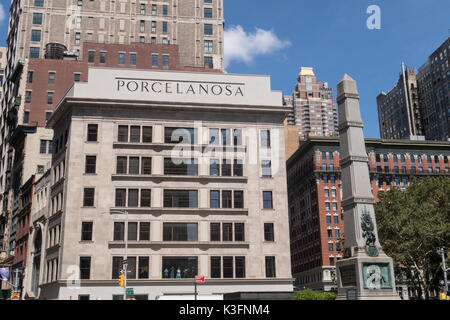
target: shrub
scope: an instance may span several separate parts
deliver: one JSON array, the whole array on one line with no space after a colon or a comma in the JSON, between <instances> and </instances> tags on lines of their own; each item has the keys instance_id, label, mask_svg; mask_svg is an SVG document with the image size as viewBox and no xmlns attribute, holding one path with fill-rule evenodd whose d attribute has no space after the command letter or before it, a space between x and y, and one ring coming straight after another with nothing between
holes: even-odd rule
<instances>
[{"instance_id":1,"label":"shrub","mask_svg":"<svg viewBox=\"0 0 450 320\"><path fill-rule=\"evenodd\" d=\"M295 292L294 297L293 295L293 300L335 300L337 296L338 295L334 292L318 292L310 289L306 289L304 290Z\"/></svg>"}]
</instances>

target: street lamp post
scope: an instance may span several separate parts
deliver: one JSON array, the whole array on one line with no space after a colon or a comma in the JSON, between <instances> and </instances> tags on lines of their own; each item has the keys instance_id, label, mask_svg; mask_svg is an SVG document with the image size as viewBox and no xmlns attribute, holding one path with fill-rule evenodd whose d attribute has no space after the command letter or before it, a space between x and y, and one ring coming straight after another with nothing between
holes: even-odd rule
<instances>
[{"instance_id":1,"label":"street lamp post","mask_svg":"<svg viewBox=\"0 0 450 320\"><path fill-rule=\"evenodd\" d=\"M445 257L445 253L448 251L444 248L439 248L437 251L437 253L441 255L442 259L444 278L444 286L445 294L447 294L448 290L449 290L447 277L447 273L448 271L446 267Z\"/></svg>"},{"instance_id":2,"label":"street lamp post","mask_svg":"<svg viewBox=\"0 0 450 320\"><path fill-rule=\"evenodd\" d=\"M109 212L112 213L116 213L125 214L126 216L125 231L125 236L124 234L125 240L125 256L123 262L122 270L124 274L124 287L123 300L126 300L127 294L127 270L128 260L127 262L128 256L128 211L126 210L122 211L118 210L113 210Z\"/></svg>"}]
</instances>

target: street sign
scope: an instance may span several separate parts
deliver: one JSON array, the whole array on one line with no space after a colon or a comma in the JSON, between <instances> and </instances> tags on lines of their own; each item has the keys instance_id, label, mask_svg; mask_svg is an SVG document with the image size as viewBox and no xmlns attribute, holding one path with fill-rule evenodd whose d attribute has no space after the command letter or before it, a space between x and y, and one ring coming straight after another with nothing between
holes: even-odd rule
<instances>
[{"instance_id":1,"label":"street sign","mask_svg":"<svg viewBox=\"0 0 450 320\"><path fill-rule=\"evenodd\" d=\"M205 281L205 277L203 276L195 276L195 279L196 283L204 283Z\"/></svg>"},{"instance_id":2,"label":"street sign","mask_svg":"<svg viewBox=\"0 0 450 320\"><path fill-rule=\"evenodd\" d=\"M14 300L20 300L20 292L12 292L11 294L11 298L9 299Z\"/></svg>"},{"instance_id":3,"label":"street sign","mask_svg":"<svg viewBox=\"0 0 450 320\"><path fill-rule=\"evenodd\" d=\"M129 295L134 295L134 289L132 288L127 288L126 290L126 294Z\"/></svg>"}]
</instances>

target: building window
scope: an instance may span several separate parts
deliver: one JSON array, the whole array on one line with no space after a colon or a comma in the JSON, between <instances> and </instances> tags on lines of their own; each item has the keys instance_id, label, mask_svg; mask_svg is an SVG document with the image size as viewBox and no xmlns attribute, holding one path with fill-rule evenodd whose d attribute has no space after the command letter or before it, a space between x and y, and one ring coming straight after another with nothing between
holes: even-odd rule
<instances>
[{"instance_id":1,"label":"building window","mask_svg":"<svg viewBox=\"0 0 450 320\"><path fill-rule=\"evenodd\" d=\"M163 16L167 16L168 14L168 6L166 5L164 5L162 6L163 10Z\"/></svg>"},{"instance_id":2,"label":"building window","mask_svg":"<svg viewBox=\"0 0 450 320\"><path fill-rule=\"evenodd\" d=\"M93 188L84 188L83 205L85 207L93 207L94 205L94 197L95 189Z\"/></svg>"},{"instance_id":3,"label":"building window","mask_svg":"<svg viewBox=\"0 0 450 320\"><path fill-rule=\"evenodd\" d=\"M119 52L119 65L124 65L125 63L125 53L123 52Z\"/></svg>"},{"instance_id":4,"label":"building window","mask_svg":"<svg viewBox=\"0 0 450 320\"><path fill-rule=\"evenodd\" d=\"M36 25L42 25L42 13L33 13L33 24Z\"/></svg>"},{"instance_id":5,"label":"building window","mask_svg":"<svg viewBox=\"0 0 450 320\"><path fill-rule=\"evenodd\" d=\"M163 223L163 241L198 241L198 223Z\"/></svg>"},{"instance_id":6,"label":"building window","mask_svg":"<svg viewBox=\"0 0 450 320\"><path fill-rule=\"evenodd\" d=\"M49 105L53 104L53 100L54 92L47 92L47 104Z\"/></svg>"},{"instance_id":7,"label":"building window","mask_svg":"<svg viewBox=\"0 0 450 320\"><path fill-rule=\"evenodd\" d=\"M329 252L333 252L334 250L334 248L333 243L328 243L328 248Z\"/></svg>"},{"instance_id":8,"label":"building window","mask_svg":"<svg viewBox=\"0 0 450 320\"><path fill-rule=\"evenodd\" d=\"M169 190L165 189L164 192L164 208L198 208L198 190Z\"/></svg>"},{"instance_id":9,"label":"building window","mask_svg":"<svg viewBox=\"0 0 450 320\"><path fill-rule=\"evenodd\" d=\"M334 257L330 257L330 266L334 266L335 264L335 258Z\"/></svg>"},{"instance_id":10,"label":"building window","mask_svg":"<svg viewBox=\"0 0 450 320\"><path fill-rule=\"evenodd\" d=\"M93 222L82 222L82 228L81 237L81 241L92 241Z\"/></svg>"},{"instance_id":11,"label":"building window","mask_svg":"<svg viewBox=\"0 0 450 320\"><path fill-rule=\"evenodd\" d=\"M266 209L273 209L272 196L272 192L270 191L263 191L263 208Z\"/></svg>"},{"instance_id":12,"label":"building window","mask_svg":"<svg viewBox=\"0 0 450 320\"><path fill-rule=\"evenodd\" d=\"M204 18L210 18L214 17L212 15L212 8L204 8Z\"/></svg>"},{"instance_id":13,"label":"building window","mask_svg":"<svg viewBox=\"0 0 450 320\"><path fill-rule=\"evenodd\" d=\"M45 111L45 115L46 123L48 122L52 115L52 111Z\"/></svg>"},{"instance_id":14,"label":"building window","mask_svg":"<svg viewBox=\"0 0 450 320\"><path fill-rule=\"evenodd\" d=\"M32 30L31 37L31 41L36 42L40 42L41 40L41 30Z\"/></svg>"},{"instance_id":15,"label":"building window","mask_svg":"<svg viewBox=\"0 0 450 320\"><path fill-rule=\"evenodd\" d=\"M80 82L81 80L81 73L74 73L74 82Z\"/></svg>"},{"instance_id":16,"label":"building window","mask_svg":"<svg viewBox=\"0 0 450 320\"><path fill-rule=\"evenodd\" d=\"M44 0L34 0L34 6L37 7L43 7L44 5Z\"/></svg>"},{"instance_id":17,"label":"building window","mask_svg":"<svg viewBox=\"0 0 450 320\"><path fill-rule=\"evenodd\" d=\"M91 260L91 257L80 257L80 279L90 279Z\"/></svg>"},{"instance_id":18,"label":"building window","mask_svg":"<svg viewBox=\"0 0 450 320\"><path fill-rule=\"evenodd\" d=\"M52 141L50 140L40 140L40 153L43 154L51 154L52 152Z\"/></svg>"},{"instance_id":19,"label":"building window","mask_svg":"<svg viewBox=\"0 0 450 320\"><path fill-rule=\"evenodd\" d=\"M274 240L274 224L272 223L265 223L264 226L264 240L266 241L273 242Z\"/></svg>"},{"instance_id":20,"label":"building window","mask_svg":"<svg viewBox=\"0 0 450 320\"><path fill-rule=\"evenodd\" d=\"M140 4L140 12L141 14L145 14L146 12L146 4Z\"/></svg>"},{"instance_id":21,"label":"building window","mask_svg":"<svg viewBox=\"0 0 450 320\"><path fill-rule=\"evenodd\" d=\"M24 118L23 122L25 123L29 123L29 119L30 113L29 111L25 111L24 114Z\"/></svg>"},{"instance_id":22,"label":"building window","mask_svg":"<svg viewBox=\"0 0 450 320\"><path fill-rule=\"evenodd\" d=\"M152 4L152 14L155 15L157 14L157 5L156 4Z\"/></svg>"},{"instance_id":23,"label":"building window","mask_svg":"<svg viewBox=\"0 0 450 320\"><path fill-rule=\"evenodd\" d=\"M183 158L185 159L177 158L164 158L164 175L170 175L193 176L198 176L198 163L196 159L191 159Z\"/></svg>"},{"instance_id":24,"label":"building window","mask_svg":"<svg viewBox=\"0 0 450 320\"><path fill-rule=\"evenodd\" d=\"M75 32L75 45L80 45L81 37L81 33L77 32L76 34Z\"/></svg>"},{"instance_id":25,"label":"building window","mask_svg":"<svg viewBox=\"0 0 450 320\"><path fill-rule=\"evenodd\" d=\"M138 278L141 279L148 279L149 277L149 257L139 257L138 262Z\"/></svg>"},{"instance_id":26,"label":"building window","mask_svg":"<svg viewBox=\"0 0 450 320\"><path fill-rule=\"evenodd\" d=\"M272 177L271 170L271 161L269 160L263 160L262 163L262 177L264 178L268 178Z\"/></svg>"},{"instance_id":27,"label":"building window","mask_svg":"<svg viewBox=\"0 0 450 320\"><path fill-rule=\"evenodd\" d=\"M270 135L270 130L261 130L260 134L261 138L261 146L265 148L269 148L271 146Z\"/></svg>"},{"instance_id":28,"label":"building window","mask_svg":"<svg viewBox=\"0 0 450 320\"><path fill-rule=\"evenodd\" d=\"M90 295L79 295L78 298L78 300L90 300Z\"/></svg>"},{"instance_id":29,"label":"building window","mask_svg":"<svg viewBox=\"0 0 450 320\"><path fill-rule=\"evenodd\" d=\"M207 53L213 53L213 40L204 40L204 52Z\"/></svg>"},{"instance_id":30,"label":"building window","mask_svg":"<svg viewBox=\"0 0 450 320\"><path fill-rule=\"evenodd\" d=\"M163 34L166 34L168 31L168 23L165 21L163 21L162 24L162 30Z\"/></svg>"},{"instance_id":31,"label":"building window","mask_svg":"<svg viewBox=\"0 0 450 320\"><path fill-rule=\"evenodd\" d=\"M140 32L145 32L145 22L146 21L142 20L140 22Z\"/></svg>"},{"instance_id":32,"label":"building window","mask_svg":"<svg viewBox=\"0 0 450 320\"><path fill-rule=\"evenodd\" d=\"M145 36L140 36L139 39L140 44L141 43L145 43Z\"/></svg>"},{"instance_id":33,"label":"building window","mask_svg":"<svg viewBox=\"0 0 450 320\"><path fill-rule=\"evenodd\" d=\"M49 72L48 75L48 84L54 84L55 80L55 74L56 76L55 72Z\"/></svg>"},{"instance_id":34,"label":"building window","mask_svg":"<svg viewBox=\"0 0 450 320\"><path fill-rule=\"evenodd\" d=\"M204 59L204 65L207 66L207 67L212 69L213 67L213 58L209 56L205 56Z\"/></svg>"},{"instance_id":35,"label":"building window","mask_svg":"<svg viewBox=\"0 0 450 320\"><path fill-rule=\"evenodd\" d=\"M211 278L221 278L221 257L211 257Z\"/></svg>"},{"instance_id":36,"label":"building window","mask_svg":"<svg viewBox=\"0 0 450 320\"><path fill-rule=\"evenodd\" d=\"M213 35L213 25L211 24L204 24L204 34L207 35Z\"/></svg>"},{"instance_id":37,"label":"building window","mask_svg":"<svg viewBox=\"0 0 450 320\"><path fill-rule=\"evenodd\" d=\"M95 174L96 172L96 156L86 156L85 167L85 173L88 174Z\"/></svg>"},{"instance_id":38,"label":"building window","mask_svg":"<svg viewBox=\"0 0 450 320\"><path fill-rule=\"evenodd\" d=\"M93 50L89 50L88 53L88 63L94 63L95 55L95 51Z\"/></svg>"},{"instance_id":39,"label":"building window","mask_svg":"<svg viewBox=\"0 0 450 320\"><path fill-rule=\"evenodd\" d=\"M25 103L31 103L31 101L32 91L26 91L25 96Z\"/></svg>"},{"instance_id":40,"label":"building window","mask_svg":"<svg viewBox=\"0 0 450 320\"><path fill-rule=\"evenodd\" d=\"M331 220L332 222L331 216L327 215L326 217L326 221L327 225L331 225Z\"/></svg>"},{"instance_id":41,"label":"building window","mask_svg":"<svg viewBox=\"0 0 450 320\"><path fill-rule=\"evenodd\" d=\"M93 142L97 141L98 131L98 125L96 124L88 124L87 131L87 141Z\"/></svg>"},{"instance_id":42,"label":"building window","mask_svg":"<svg viewBox=\"0 0 450 320\"><path fill-rule=\"evenodd\" d=\"M335 238L339 239L340 237L340 233L339 229L335 229Z\"/></svg>"},{"instance_id":43,"label":"building window","mask_svg":"<svg viewBox=\"0 0 450 320\"><path fill-rule=\"evenodd\" d=\"M334 224L337 225L339 223L339 219L337 215L333 216L334 220Z\"/></svg>"},{"instance_id":44,"label":"building window","mask_svg":"<svg viewBox=\"0 0 450 320\"><path fill-rule=\"evenodd\" d=\"M165 135L164 139L165 143L169 143L171 144L175 143L186 144L195 144L196 142L196 129L192 128L176 128L166 127L165 130Z\"/></svg>"},{"instance_id":45,"label":"building window","mask_svg":"<svg viewBox=\"0 0 450 320\"><path fill-rule=\"evenodd\" d=\"M27 83L32 83L33 81L33 71L28 71L27 76Z\"/></svg>"},{"instance_id":46,"label":"building window","mask_svg":"<svg viewBox=\"0 0 450 320\"><path fill-rule=\"evenodd\" d=\"M107 52L103 51L101 51L100 54L100 63L105 64L106 62L106 60Z\"/></svg>"},{"instance_id":47,"label":"building window","mask_svg":"<svg viewBox=\"0 0 450 320\"><path fill-rule=\"evenodd\" d=\"M168 68L169 66L169 55L163 55L163 67Z\"/></svg>"},{"instance_id":48,"label":"building window","mask_svg":"<svg viewBox=\"0 0 450 320\"><path fill-rule=\"evenodd\" d=\"M151 24L151 33L156 33L157 23L156 21L152 21Z\"/></svg>"},{"instance_id":49,"label":"building window","mask_svg":"<svg viewBox=\"0 0 450 320\"><path fill-rule=\"evenodd\" d=\"M136 53L130 53L130 65L132 66L136 66Z\"/></svg>"},{"instance_id":50,"label":"building window","mask_svg":"<svg viewBox=\"0 0 450 320\"><path fill-rule=\"evenodd\" d=\"M186 278L187 279L191 279L195 277L198 273L198 257L163 257L162 260L162 278L182 279Z\"/></svg>"},{"instance_id":51,"label":"building window","mask_svg":"<svg viewBox=\"0 0 450 320\"><path fill-rule=\"evenodd\" d=\"M139 126L131 126L130 129L130 142L140 142L141 138L141 127Z\"/></svg>"},{"instance_id":52,"label":"building window","mask_svg":"<svg viewBox=\"0 0 450 320\"><path fill-rule=\"evenodd\" d=\"M265 257L265 264L266 274L266 278L272 278L276 277L275 261L275 257L273 256L269 257Z\"/></svg>"},{"instance_id":53,"label":"building window","mask_svg":"<svg viewBox=\"0 0 450 320\"><path fill-rule=\"evenodd\" d=\"M118 127L118 142L128 142L128 126L120 125Z\"/></svg>"},{"instance_id":54,"label":"building window","mask_svg":"<svg viewBox=\"0 0 450 320\"><path fill-rule=\"evenodd\" d=\"M33 59L39 59L40 52L40 48L34 47L30 47L30 58Z\"/></svg>"},{"instance_id":55,"label":"building window","mask_svg":"<svg viewBox=\"0 0 450 320\"><path fill-rule=\"evenodd\" d=\"M158 54L152 54L152 66L154 67L158 67Z\"/></svg>"}]
</instances>

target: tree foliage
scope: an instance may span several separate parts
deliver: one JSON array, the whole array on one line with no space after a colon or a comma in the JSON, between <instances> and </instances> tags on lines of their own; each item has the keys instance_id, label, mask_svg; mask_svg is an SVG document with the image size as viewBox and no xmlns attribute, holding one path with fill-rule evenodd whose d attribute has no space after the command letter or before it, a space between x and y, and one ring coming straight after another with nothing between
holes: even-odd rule
<instances>
[{"instance_id":1,"label":"tree foliage","mask_svg":"<svg viewBox=\"0 0 450 320\"><path fill-rule=\"evenodd\" d=\"M450 248L450 179L445 177L433 178L429 177L421 181L413 180L411 186L404 191L394 188L387 192L379 192L378 197L381 201L376 204L375 208L379 239L383 249L394 260L397 273L414 289L419 298L429 298L429 291L437 288L438 278L442 276L442 262L436 251L439 247Z\"/></svg>"},{"instance_id":2,"label":"tree foliage","mask_svg":"<svg viewBox=\"0 0 450 320\"><path fill-rule=\"evenodd\" d=\"M295 292L294 297L293 295L293 300L335 300L337 296L338 295L334 292L320 292L309 289L305 289L305 290Z\"/></svg>"}]
</instances>

